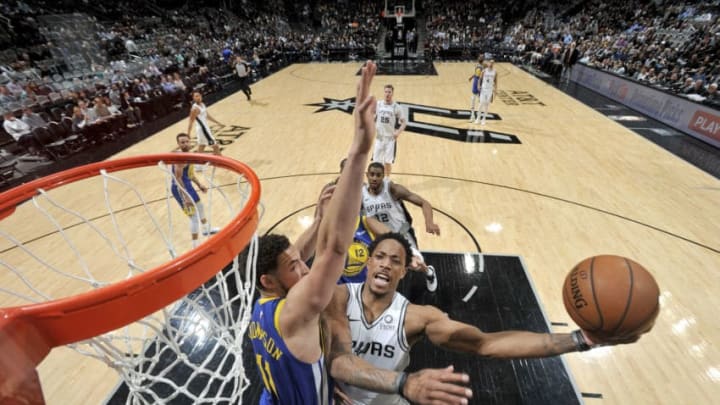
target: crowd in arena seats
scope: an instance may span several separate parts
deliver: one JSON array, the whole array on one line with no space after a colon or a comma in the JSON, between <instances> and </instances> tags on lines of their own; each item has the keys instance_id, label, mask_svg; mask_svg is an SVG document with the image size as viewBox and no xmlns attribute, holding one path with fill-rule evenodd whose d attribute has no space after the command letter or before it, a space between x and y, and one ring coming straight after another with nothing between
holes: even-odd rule
<instances>
[{"instance_id":1,"label":"crowd in arena seats","mask_svg":"<svg viewBox=\"0 0 720 405\"><path fill-rule=\"evenodd\" d=\"M336 1L326 0L317 1L314 15L319 22L321 35L319 39L321 44L328 49L347 49L358 50L369 49L375 51L380 32L382 7L378 2L364 0L350 3L347 8L339 8Z\"/></svg>"},{"instance_id":2,"label":"crowd in arena seats","mask_svg":"<svg viewBox=\"0 0 720 405\"><path fill-rule=\"evenodd\" d=\"M706 3L698 3L692 6L670 5L661 8L654 3L638 4L622 25L608 26L601 32L595 33L583 43L584 55L581 62L666 90L685 95L696 95L695 99L719 103L716 92L717 84L720 79L720 64L717 57L720 53L720 24L717 17L720 7ZM611 18L613 11L608 11Z\"/></svg>"},{"instance_id":3,"label":"crowd in arena seats","mask_svg":"<svg viewBox=\"0 0 720 405\"><path fill-rule=\"evenodd\" d=\"M720 53L720 25L718 21L719 7L709 2L695 2L691 4L677 4L673 2L625 1L606 1L582 2L576 7L557 4L533 9L526 13L525 17L506 28L501 36L489 34L484 37L496 43L502 42L502 48L513 48L515 54L514 61L535 65L549 73L558 75L562 69L563 59L572 43L578 48L579 62L623 76L718 107L717 91L720 69L716 56ZM439 32L459 33L463 28L466 35L459 34L451 35L450 46L454 37L459 45L469 45L468 36L469 26L452 25ZM449 17L440 19L447 26L454 13L452 7L441 9Z\"/></svg>"},{"instance_id":4,"label":"crowd in arena seats","mask_svg":"<svg viewBox=\"0 0 720 405\"><path fill-rule=\"evenodd\" d=\"M427 13L426 25L429 39L426 43L426 51L435 58L449 54L453 57L474 58L476 52L503 53L511 49L512 61L532 65L558 77L562 71L563 57L574 42L578 52L578 62L630 78L649 85L718 107L717 85L720 80L720 64L717 57L720 53L720 8L716 2L706 1L683 2L636 0L598 0L586 2L528 4L523 17L512 21L508 20L508 8L515 10L518 2L456 1L435 1L425 2Z\"/></svg>"},{"instance_id":5,"label":"crowd in arena seats","mask_svg":"<svg viewBox=\"0 0 720 405\"><path fill-rule=\"evenodd\" d=\"M64 133L58 127L23 142L20 149L33 153L47 153L43 144L26 141L37 137L53 144L73 135L92 144L117 139L126 131L187 105L190 90L212 91L234 75L235 55L242 55L251 67L253 81L291 63L339 59L375 58L377 45L383 40L382 3L369 0L350 2L322 0L307 3L276 0L238 2L232 11L203 6L201 1L171 9L161 8L153 1L86 2L82 1L12 0L0 3L0 111L12 113L20 123L26 121L22 111L30 107L31 135L42 121L66 123ZM474 59L479 52L493 53L494 57L511 55L507 58L557 75L571 46L577 48L577 61L718 107L720 27L718 6L708 0L683 3L658 0L596 0L585 2L555 2L456 0L424 0L417 14L423 19L425 55L431 58ZM82 13L66 9L74 3L83 5ZM57 158L61 150L53 146Z\"/></svg>"},{"instance_id":6,"label":"crowd in arena seats","mask_svg":"<svg viewBox=\"0 0 720 405\"><path fill-rule=\"evenodd\" d=\"M426 52L430 53L434 58L441 57L452 49L461 49L473 52L478 49L488 49L493 48L502 43L502 36L504 25L500 6L493 2L472 1L468 2L431 0L425 3L425 9L427 13L426 24L428 35L428 40L425 44ZM475 57L465 53L466 59Z\"/></svg>"},{"instance_id":7,"label":"crowd in arena seats","mask_svg":"<svg viewBox=\"0 0 720 405\"><path fill-rule=\"evenodd\" d=\"M11 58L5 58L0 69L0 110L6 115L2 127L8 134L1 141L15 140L15 145L2 145L21 154L28 154L55 160L88 147L115 140L146 121L156 119L188 105L193 90L212 92L220 88L221 80L234 77L232 66L219 56L227 44L212 36L217 33L208 30L210 19L219 16L203 13L205 25L197 26L198 17L189 26L195 28L182 30L182 24L188 24L187 18L180 13L168 23L160 23L156 20L130 19L135 23L127 26L120 24L97 25L88 33L87 26L95 22L94 18L82 14L38 16L38 20L49 17L62 24L61 33L64 47L53 66L63 65L61 70L28 61L27 68L19 56L22 49L14 47ZM83 42L90 42L96 45L121 40L124 48L123 56L114 60L107 49L94 51L95 58L66 47L81 35L87 35ZM28 129L20 115L22 109L29 109L47 125ZM85 64L78 66L68 64L65 52L82 59ZM156 32L152 30L153 21L163 28ZM254 60L259 70L259 58L256 54ZM63 123L58 129L52 123Z\"/></svg>"}]
</instances>

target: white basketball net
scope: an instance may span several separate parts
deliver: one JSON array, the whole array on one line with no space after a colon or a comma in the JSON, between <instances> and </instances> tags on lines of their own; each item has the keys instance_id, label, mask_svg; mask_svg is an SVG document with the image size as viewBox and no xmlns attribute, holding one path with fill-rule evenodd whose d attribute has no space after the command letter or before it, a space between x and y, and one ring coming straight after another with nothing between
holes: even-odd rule
<instances>
[{"instance_id":1,"label":"white basketball net","mask_svg":"<svg viewBox=\"0 0 720 405\"><path fill-rule=\"evenodd\" d=\"M39 194L30 201L18 206L17 211L0 223L0 308L47 301L102 287L144 272L172 259L191 247L189 220L171 194L172 168L160 162L157 166L108 173L49 191L38 190ZM79 353L101 360L121 374L122 382L112 402L122 397L129 404L154 403L238 403L249 384L243 367L242 342L249 321L254 290L256 245L256 235L251 242L247 263L238 263L238 258L192 293L159 311L120 329L70 346ZM197 175L209 189L206 194L200 194L207 220L207 228L226 225L244 206L250 193L249 185L239 173L206 165ZM28 226L22 225L30 216L40 235L28 236ZM208 236L200 235L200 242Z\"/></svg>"}]
</instances>

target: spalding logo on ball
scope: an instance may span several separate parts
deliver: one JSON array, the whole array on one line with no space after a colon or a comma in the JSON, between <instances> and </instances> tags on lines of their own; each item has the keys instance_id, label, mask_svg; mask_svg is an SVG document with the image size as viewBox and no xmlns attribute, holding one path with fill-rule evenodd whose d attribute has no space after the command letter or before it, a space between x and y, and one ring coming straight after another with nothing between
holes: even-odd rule
<instances>
[{"instance_id":1,"label":"spalding logo on ball","mask_svg":"<svg viewBox=\"0 0 720 405\"><path fill-rule=\"evenodd\" d=\"M644 267L630 259L624 257L611 255L600 255L585 259L573 268L566 278L563 288L563 299L567 312L580 328L602 337L623 337L643 334L651 329L659 312L659 288L654 278Z\"/></svg>"}]
</instances>

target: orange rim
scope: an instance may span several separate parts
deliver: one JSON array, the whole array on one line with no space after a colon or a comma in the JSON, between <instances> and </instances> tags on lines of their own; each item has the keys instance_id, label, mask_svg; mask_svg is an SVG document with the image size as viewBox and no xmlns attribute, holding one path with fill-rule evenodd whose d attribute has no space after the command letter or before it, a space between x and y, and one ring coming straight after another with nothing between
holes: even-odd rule
<instances>
[{"instance_id":1,"label":"orange rim","mask_svg":"<svg viewBox=\"0 0 720 405\"><path fill-rule=\"evenodd\" d=\"M99 175L101 169L111 172L154 165L160 162L206 163L211 162L214 166L228 169L244 175L251 187L249 199L240 212L219 232L198 247L144 273L99 289L43 303L5 308L0 308L0 353L10 353L22 348L25 352L23 361L12 361L13 356L0 356L0 376L4 367L16 368L25 362L38 364L51 348L76 342L94 337L122 327L159 310L193 291L230 263L239 252L248 244L256 229L259 221L257 209L260 196L260 182L256 175L247 165L226 157L186 153L165 153L139 156L95 163L54 174L20 186L0 194L0 220L14 212L16 206L38 194L37 189L51 189L87 178Z\"/></svg>"}]
</instances>

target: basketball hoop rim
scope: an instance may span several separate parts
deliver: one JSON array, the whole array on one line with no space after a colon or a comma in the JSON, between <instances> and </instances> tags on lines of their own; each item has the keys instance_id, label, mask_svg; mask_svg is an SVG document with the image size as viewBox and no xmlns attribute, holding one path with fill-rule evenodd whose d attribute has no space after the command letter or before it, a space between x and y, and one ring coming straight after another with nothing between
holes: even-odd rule
<instances>
[{"instance_id":1,"label":"basketball hoop rim","mask_svg":"<svg viewBox=\"0 0 720 405\"><path fill-rule=\"evenodd\" d=\"M159 162L201 164L209 162L215 166L231 170L243 175L251 186L251 192L243 208L223 229L198 247L143 273L98 289L46 302L5 308L0 308L0 342L9 335L40 337L49 348L60 346L91 338L122 327L157 311L189 293L204 283L228 264L249 242L256 230L259 220L257 209L261 191L259 179L248 165L227 157L192 153L165 153L138 156L94 163L60 172L22 185L0 194L0 220L11 214L17 205L38 194L37 189L49 190L84 179L99 175L101 170L112 172L155 165ZM13 331L15 325L19 330Z\"/></svg>"}]
</instances>

